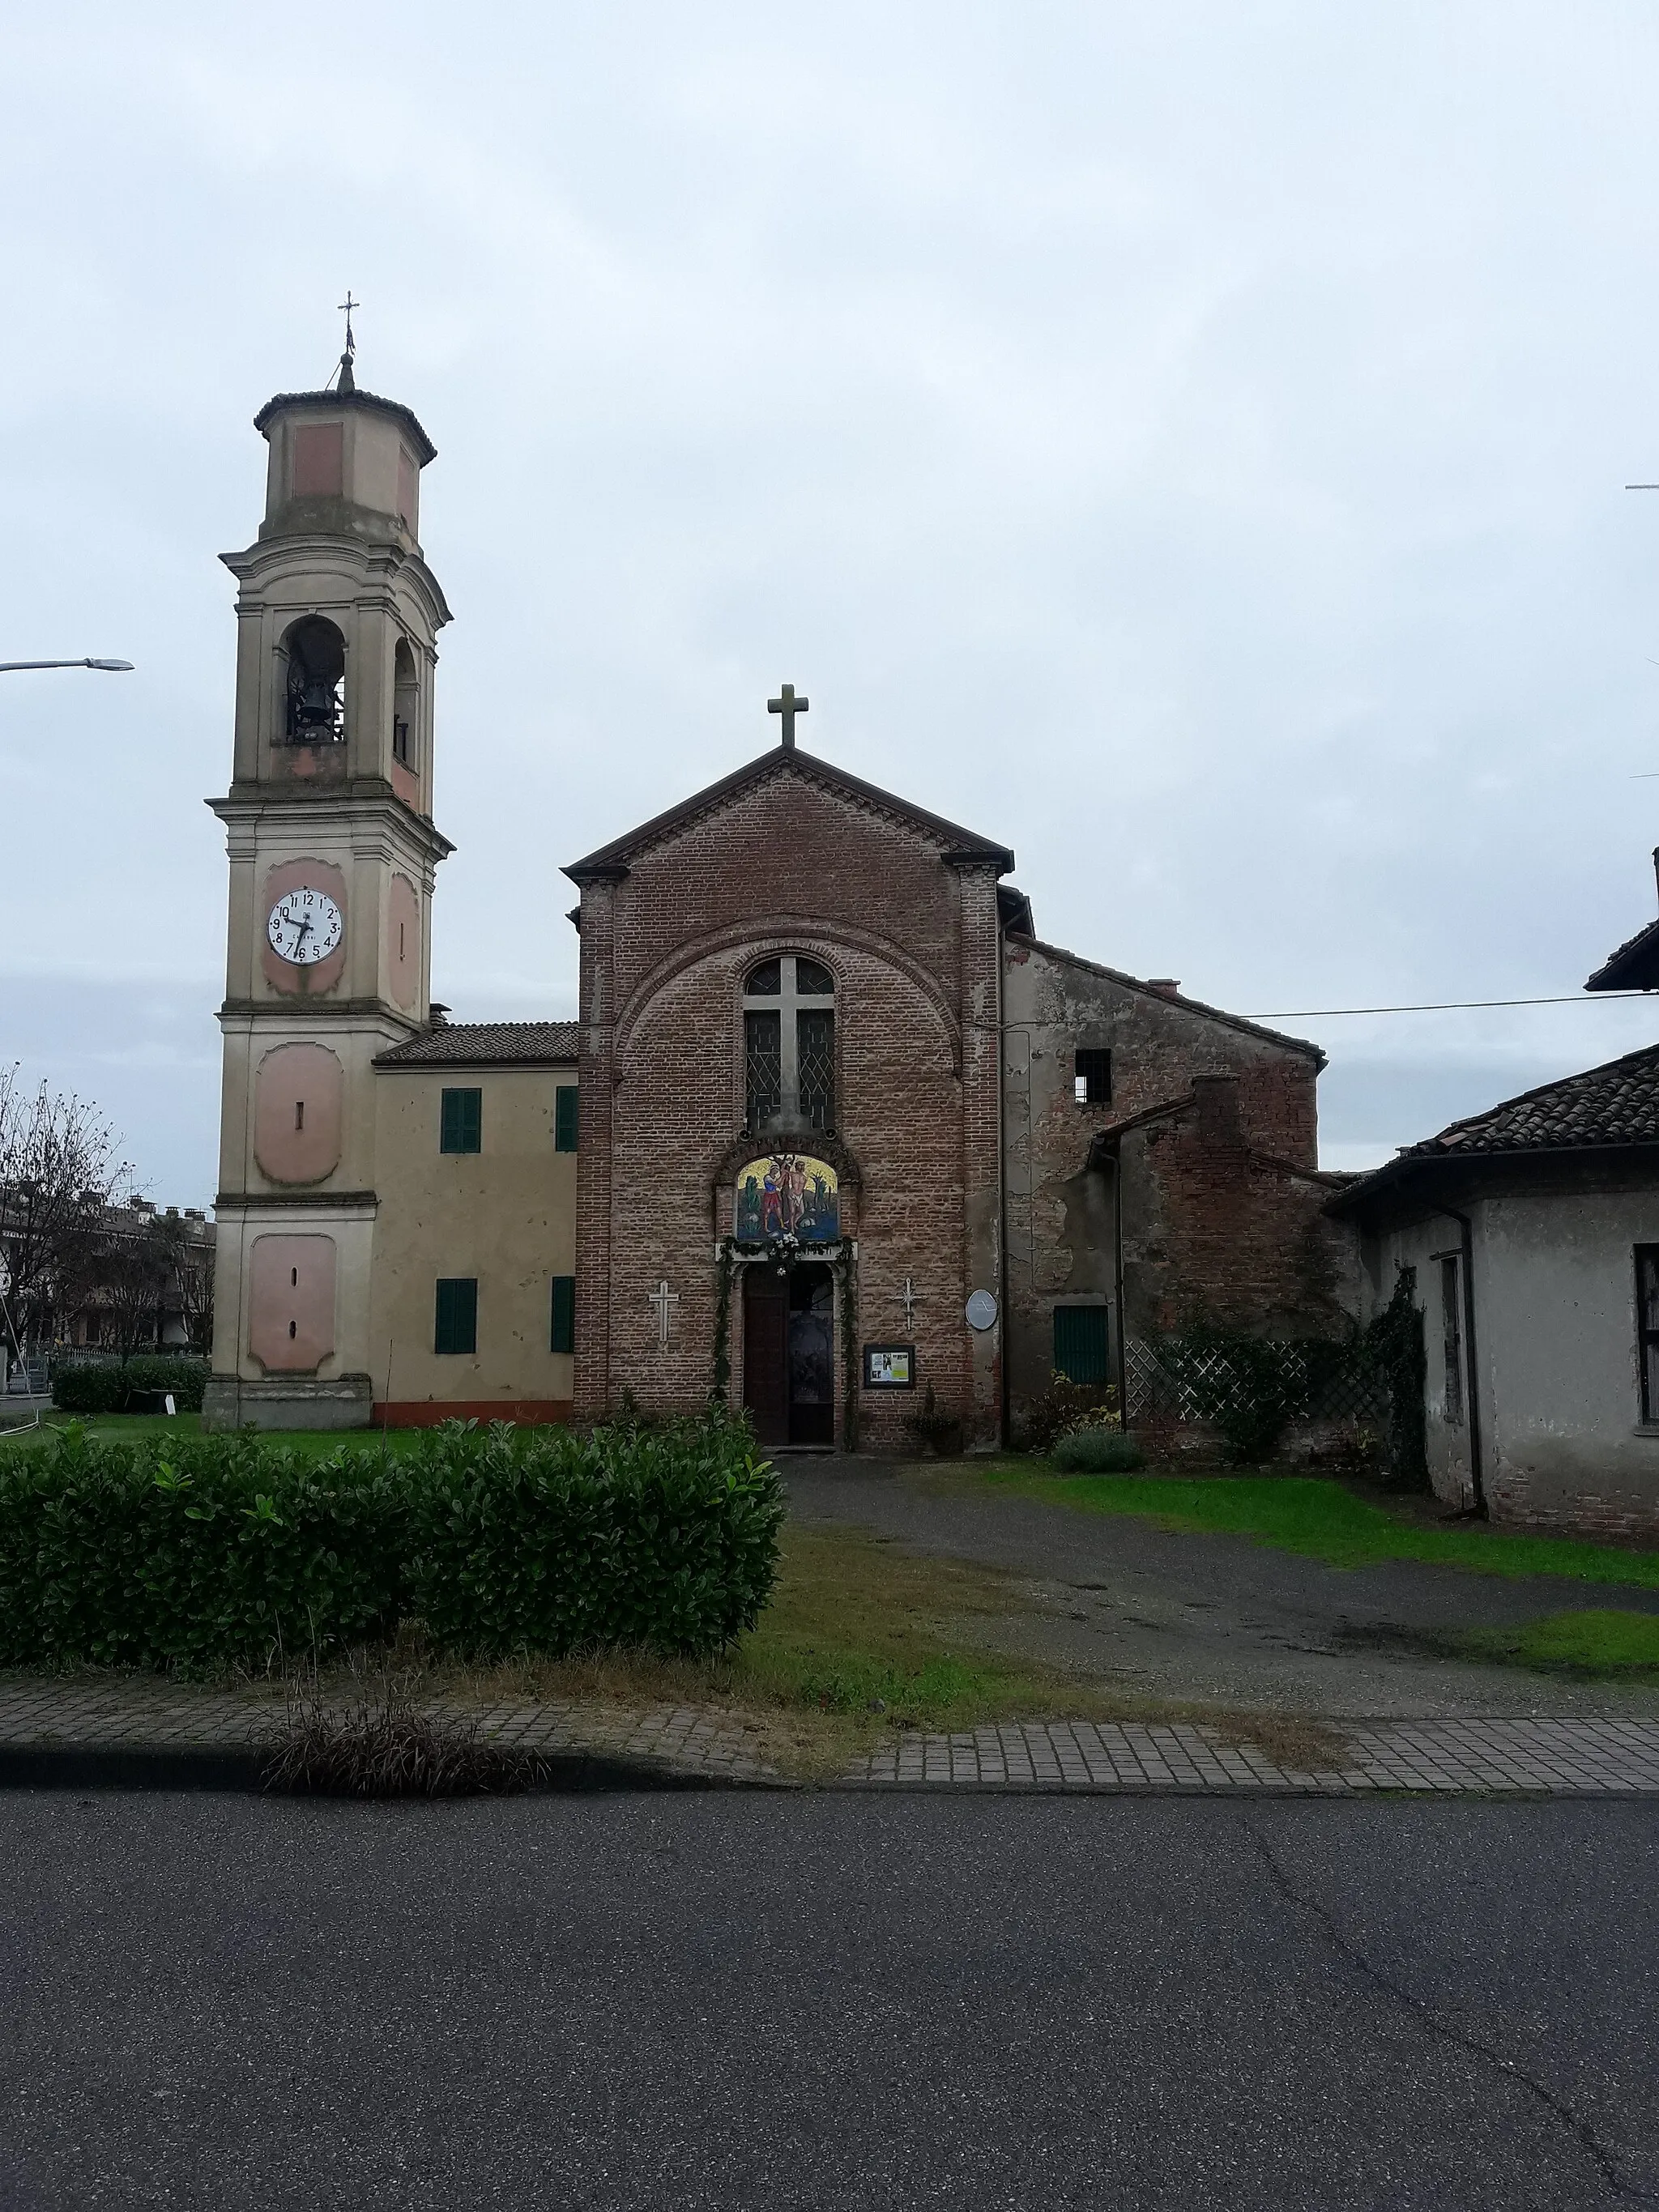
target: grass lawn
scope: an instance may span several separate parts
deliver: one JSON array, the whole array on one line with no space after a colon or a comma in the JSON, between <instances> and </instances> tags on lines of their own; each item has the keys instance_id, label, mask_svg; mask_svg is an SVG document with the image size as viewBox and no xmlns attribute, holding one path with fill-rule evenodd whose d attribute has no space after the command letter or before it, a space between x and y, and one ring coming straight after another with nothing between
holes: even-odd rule
<instances>
[{"instance_id":1,"label":"grass lawn","mask_svg":"<svg viewBox=\"0 0 1659 2212\"><path fill-rule=\"evenodd\" d=\"M801 1779L827 1777L892 1727L958 1730L1017 1717L1193 1721L1212 1726L1227 1741L1255 1743L1288 1765L1330 1759L1340 1742L1326 1729L1293 1717L1218 1710L1122 1692L982 1648L971 1634L974 1620L1030 1612L1029 1580L948 1558L915 1555L861 1530L783 1525L780 1573L773 1598L757 1626L730 1655L711 1662L663 1661L623 1652L564 1661L519 1661L483 1669L435 1666L427 1674L431 1686L484 1698L576 1698L634 1710L665 1702L719 1705L741 1720L763 1757Z\"/></svg>"},{"instance_id":2,"label":"grass lawn","mask_svg":"<svg viewBox=\"0 0 1659 2212\"><path fill-rule=\"evenodd\" d=\"M1535 1671L1601 1680L1659 1680L1659 1616L1613 1609L1562 1612L1514 1628L1468 1630L1454 1640L1461 1656L1528 1668Z\"/></svg>"},{"instance_id":3,"label":"grass lawn","mask_svg":"<svg viewBox=\"0 0 1659 2212\"><path fill-rule=\"evenodd\" d=\"M196 1435L200 1431L200 1416L193 1413L76 1416L53 1409L42 1416L45 1427L62 1428L77 1419L89 1437L157 1436L165 1432ZM382 1449L382 1431L376 1428L343 1431L262 1431L262 1440L318 1460L325 1457L342 1445L356 1449ZM407 1451L421 1431L406 1427L386 1431L385 1447L394 1453ZM38 1439L43 1431L31 1427L0 1439L0 1449L21 1447Z\"/></svg>"},{"instance_id":4,"label":"grass lawn","mask_svg":"<svg viewBox=\"0 0 1659 2212\"><path fill-rule=\"evenodd\" d=\"M1475 1523L1432 1527L1358 1495L1337 1480L1299 1475L1129 1476L1054 1476L1037 1472L1032 1462L1005 1461L975 1468L971 1479L1012 1492L1097 1513L1138 1516L1172 1530L1238 1535L1347 1568L1398 1559L1448 1565L1470 1571L1511 1577L1552 1575L1587 1581L1659 1588L1659 1552L1634 1550L1570 1538L1505 1533Z\"/></svg>"}]
</instances>

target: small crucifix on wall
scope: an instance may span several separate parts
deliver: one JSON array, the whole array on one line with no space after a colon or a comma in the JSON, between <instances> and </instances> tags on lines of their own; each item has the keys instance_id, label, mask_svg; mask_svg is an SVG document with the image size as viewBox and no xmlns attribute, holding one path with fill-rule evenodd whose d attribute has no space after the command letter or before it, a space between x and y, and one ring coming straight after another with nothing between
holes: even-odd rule
<instances>
[{"instance_id":1,"label":"small crucifix on wall","mask_svg":"<svg viewBox=\"0 0 1659 2212\"><path fill-rule=\"evenodd\" d=\"M659 1322L659 1342L665 1348L670 1342L671 1312L679 1301L679 1294L671 1291L665 1279L661 1279L655 1291L647 1295L647 1302L657 1309Z\"/></svg>"},{"instance_id":2,"label":"small crucifix on wall","mask_svg":"<svg viewBox=\"0 0 1659 2212\"><path fill-rule=\"evenodd\" d=\"M916 1297L911 1279L907 1275L900 1301L903 1307L905 1328L908 1334L913 1334L915 1324L915 1307Z\"/></svg>"}]
</instances>

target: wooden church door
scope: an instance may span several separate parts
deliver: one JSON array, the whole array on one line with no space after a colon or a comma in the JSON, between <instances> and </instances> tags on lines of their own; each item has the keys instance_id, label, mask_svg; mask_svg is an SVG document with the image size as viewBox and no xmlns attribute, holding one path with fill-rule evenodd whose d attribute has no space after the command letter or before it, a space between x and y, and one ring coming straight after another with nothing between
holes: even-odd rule
<instances>
[{"instance_id":1,"label":"wooden church door","mask_svg":"<svg viewBox=\"0 0 1659 2212\"><path fill-rule=\"evenodd\" d=\"M759 1441L766 1444L832 1445L834 1441L833 1276L823 1263L807 1263L784 1275L763 1263L744 1268L744 1397Z\"/></svg>"},{"instance_id":2,"label":"wooden church door","mask_svg":"<svg viewBox=\"0 0 1659 2212\"><path fill-rule=\"evenodd\" d=\"M787 1370L788 1278L765 1263L755 1263L743 1268L744 1339L744 1401L760 1443L777 1445L789 1442Z\"/></svg>"}]
</instances>

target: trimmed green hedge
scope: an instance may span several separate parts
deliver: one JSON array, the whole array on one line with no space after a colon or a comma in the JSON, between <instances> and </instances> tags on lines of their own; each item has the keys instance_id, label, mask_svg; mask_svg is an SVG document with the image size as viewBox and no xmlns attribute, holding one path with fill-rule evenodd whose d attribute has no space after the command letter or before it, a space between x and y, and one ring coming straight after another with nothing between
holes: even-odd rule
<instances>
[{"instance_id":1,"label":"trimmed green hedge","mask_svg":"<svg viewBox=\"0 0 1659 2212\"><path fill-rule=\"evenodd\" d=\"M71 1425L0 1461L0 1664L108 1663L189 1671L304 1661L392 1632L402 1619L419 1619L438 1650L477 1658L629 1644L689 1656L718 1651L753 1625L771 1591L783 1505L778 1480L743 1422L719 1418L633 1433L446 1425L398 1459L355 1447L312 1462L247 1435L98 1439Z\"/></svg>"},{"instance_id":2,"label":"trimmed green hedge","mask_svg":"<svg viewBox=\"0 0 1659 2212\"><path fill-rule=\"evenodd\" d=\"M199 1412L211 1363L206 1358L189 1354L137 1354L122 1363L74 1364L60 1369L52 1381L53 1404L61 1410L86 1414L117 1413L129 1409L136 1395L173 1393L179 1412Z\"/></svg>"},{"instance_id":3,"label":"trimmed green hedge","mask_svg":"<svg viewBox=\"0 0 1659 2212\"><path fill-rule=\"evenodd\" d=\"M64 1367L52 1378L52 1404L61 1410L84 1414L115 1413L124 1410L127 1402L128 1386L124 1367L115 1364L85 1364Z\"/></svg>"}]
</instances>

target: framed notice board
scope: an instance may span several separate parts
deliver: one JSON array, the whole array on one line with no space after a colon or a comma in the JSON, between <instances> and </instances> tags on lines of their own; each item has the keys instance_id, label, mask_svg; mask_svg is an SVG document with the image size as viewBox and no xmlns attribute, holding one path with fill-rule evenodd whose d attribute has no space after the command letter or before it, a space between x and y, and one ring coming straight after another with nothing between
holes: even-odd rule
<instances>
[{"instance_id":1,"label":"framed notice board","mask_svg":"<svg viewBox=\"0 0 1659 2212\"><path fill-rule=\"evenodd\" d=\"M911 1389L915 1387L915 1346L907 1344L866 1344L864 1347L864 1387L867 1389Z\"/></svg>"}]
</instances>

